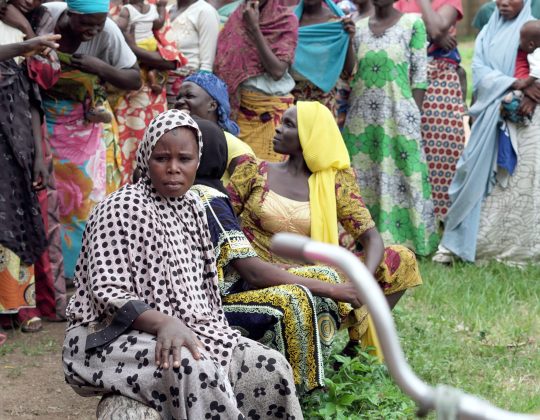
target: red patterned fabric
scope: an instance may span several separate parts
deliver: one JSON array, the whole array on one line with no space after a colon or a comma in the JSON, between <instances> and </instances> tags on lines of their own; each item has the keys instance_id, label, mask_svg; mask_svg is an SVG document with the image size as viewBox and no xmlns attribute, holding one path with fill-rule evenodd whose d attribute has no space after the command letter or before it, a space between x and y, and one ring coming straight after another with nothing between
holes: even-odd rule
<instances>
[{"instance_id":1,"label":"red patterned fabric","mask_svg":"<svg viewBox=\"0 0 540 420\"><path fill-rule=\"evenodd\" d=\"M234 114L237 110L239 103L237 93L239 85L249 78L264 74L265 70L255 44L247 33L243 19L245 4L242 4L232 13L219 36L214 67L214 72L227 84L232 108ZM272 51L278 59L290 64L293 62L298 38L298 21L292 10L279 4L279 0L268 0L260 12L259 26Z\"/></svg>"},{"instance_id":2,"label":"red patterned fabric","mask_svg":"<svg viewBox=\"0 0 540 420\"><path fill-rule=\"evenodd\" d=\"M461 87L455 65L441 60L434 60L428 67L428 73L429 85L424 98L422 121L422 142L426 155L429 171L436 217L440 220L444 220L451 203L448 193L448 189L455 173L456 165L464 148L465 142L465 136L463 119L464 111Z\"/></svg>"}]
</instances>

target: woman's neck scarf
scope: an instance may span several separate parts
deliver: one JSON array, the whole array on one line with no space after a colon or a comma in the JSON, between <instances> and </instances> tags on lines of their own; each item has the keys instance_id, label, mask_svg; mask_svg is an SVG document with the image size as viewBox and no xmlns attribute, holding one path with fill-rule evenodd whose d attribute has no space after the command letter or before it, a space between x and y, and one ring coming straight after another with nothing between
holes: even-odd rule
<instances>
[{"instance_id":1,"label":"woman's neck scarf","mask_svg":"<svg viewBox=\"0 0 540 420\"><path fill-rule=\"evenodd\" d=\"M224 130L236 136L238 135L240 130L237 124L230 119L231 110L229 101L229 97L226 84L219 78L211 73L199 72L187 77L184 81L187 82L191 82L196 84L203 89L217 102L218 106L217 112L218 114L218 125Z\"/></svg>"},{"instance_id":2,"label":"woman's neck scarf","mask_svg":"<svg viewBox=\"0 0 540 420\"><path fill-rule=\"evenodd\" d=\"M248 35L243 18L243 13L246 7L245 2L233 12L220 34L218 40L214 71L227 85L231 102L232 109L236 111L238 107L238 88L241 83L249 78L261 75L266 72L254 42ZM271 49L278 59L289 64L293 62L298 36L298 21L293 12L287 7L280 5L279 0L268 0L260 12L259 25L262 33Z\"/></svg>"},{"instance_id":3,"label":"woman's neck scarf","mask_svg":"<svg viewBox=\"0 0 540 420\"><path fill-rule=\"evenodd\" d=\"M298 101L297 106L297 113L298 131L304 159L312 174L309 178L309 193L311 217L311 239L332 244L338 244L338 227L335 192L335 181L336 171L350 168L350 158L338 127L332 114L326 107L318 102L308 102Z\"/></svg>"},{"instance_id":4,"label":"woman's neck scarf","mask_svg":"<svg viewBox=\"0 0 540 420\"><path fill-rule=\"evenodd\" d=\"M330 91L335 85L342 71L346 59L349 40L349 36L346 32L341 21L334 21L305 26L300 26L298 32L298 43L292 68L325 92ZM326 6L338 17L344 16L343 11L330 0L325 0ZM295 13L299 21L302 16L305 2L301 0L300 4L295 9Z\"/></svg>"},{"instance_id":5,"label":"woman's neck scarf","mask_svg":"<svg viewBox=\"0 0 540 420\"><path fill-rule=\"evenodd\" d=\"M195 118L201 132L203 141L203 151L201 157L194 184L197 185L205 185L213 188L227 195L227 192L222 183L221 179L227 168L228 152L226 139L222 129L213 122L203 119Z\"/></svg>"},{"instance_id":6,"label":"woman's neck scarf","mask_svg":"<svg viewBox=\"0 0 540 420\"><path fill-rule=\"evenodd\" d=\"M477 237L480 221L481 207L484 197L488 195L495 183L498 137L498 123L500 119L500 104L503 96L515 81L514 73L521 27L528 21L533 19L531 12L530 0L524 0L523 7L518 16L511 20L504 20L497 9L477 37L472 65L473 73L473 88L476 98L474 105L470 107L470 114L475 117L469 142L458 163L457 170L449 190L452 203L445 221L445 230L441 244L466 261L475 261Z\"/></svg>"},{"instance_id":7,"label":"woman's neck scarf","mask_svg":"<svg viewBox=\"0 0 540 420\"><path fill-rule=\"evenodd\" d=\"M85 14L104 13L108 13L110 8L110 0L67 0L67 4L68 10L76 13Z\"/></svg>"}]
</instances>

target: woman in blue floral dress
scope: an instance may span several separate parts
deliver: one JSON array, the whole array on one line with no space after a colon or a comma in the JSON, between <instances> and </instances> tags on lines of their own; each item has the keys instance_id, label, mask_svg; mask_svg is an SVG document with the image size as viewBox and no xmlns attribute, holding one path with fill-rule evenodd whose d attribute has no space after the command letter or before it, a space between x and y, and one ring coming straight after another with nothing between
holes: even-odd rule
<instances>
[{"instance_id":1,"label":"woman in blue floral dress","mask_svg":"<svg viewBox=\"0 0 540 420\"><path fill-rule=\"evenodd\" d=\"M439 238L436 227L427 166L421 143L421 106L427 83L426 30L423 21L417 15L403 14L394 9L392 0L374 0L375 15L357 22L357 35L359 43L357 71L352 84L350 107L343 134L351 158L351 162L356 171L363 198L373 217L385 243L405 245L419 255L428 255L436 249Z\"/></svg>"}]
</instances>

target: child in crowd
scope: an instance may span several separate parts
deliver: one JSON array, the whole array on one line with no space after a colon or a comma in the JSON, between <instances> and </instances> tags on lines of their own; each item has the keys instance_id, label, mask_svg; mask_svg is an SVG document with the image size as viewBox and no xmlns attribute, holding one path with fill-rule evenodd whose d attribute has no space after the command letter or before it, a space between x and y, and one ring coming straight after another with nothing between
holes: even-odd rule
<instances>
[{"instance_id":1,"label":"child in crowd","mask_svg":"<svg viewBox=\"0 0 540 420\"><path fill-rule=\"evenodd\" d=\"M133 28L136 43L141 48L148 51L158 51L158 42L154 35L153 31L161 29L165 23L167 0L161 0L154 4L149 4L142 0L128 0L127 4L124 5L117 20L117 24L123 32L129 31ZM148 81L150 87L153 93L158 94L162 91L166 81L166 72L161 72L155 69L147 69Z\"/></svg>"},{"instance_id":2,"label":"child in crowd","mask_svg":"<svg viewBox=\"0 0 540 420\"><path fill-rule=\"evenodd\" d=\"M520 123L527 124L531 119L534 108L528 108L520 109L523 96L523 90L532 85L536 80L540 78L540 21L529 21L522 26L520 33L520 42L515 75L518 79L512 84L511 91L503 97L501 108L501 114L502 118L515 123Z\"/></svg>"}]
</instances>

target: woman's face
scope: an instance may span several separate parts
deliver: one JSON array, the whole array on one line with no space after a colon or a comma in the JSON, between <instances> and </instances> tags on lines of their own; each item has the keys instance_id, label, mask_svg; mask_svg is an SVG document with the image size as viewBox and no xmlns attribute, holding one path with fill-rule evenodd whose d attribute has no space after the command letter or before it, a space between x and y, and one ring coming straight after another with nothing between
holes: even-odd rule
<instances>
[{"instance_id":1,"label":"woman's face","mask_svg":"<svg viewBox=\"0 0 540 420\"><path fill-rule=\"evenodd\" d=\"M502 16L504 20L511 20L515 18L521 11L523 7L523 0L496 0L496 5L499 10L500 15Z\"/></svg>"},{"instance_id":2,"label":"woman's face","mask_svg":"<svg viewBox=\"0 0 540 420\"><path fill-rule=\"evenodd\" d=\"M161 196L169 198L181 197L186 193L193 184L196 174L197 168L199 161L199 153L197 140L194 132L188 128L182 127L166 132L157 143L153 150L149 160L149 176L153 186Z\"/></svg>"},{"instance_id":3,"label":"woman's face","mask_svg":"<svg viewBox=\"0 0 540 420\"><path fill-rule=\"evenodd\" d=\"M175 105L175 109L183 110L193 115L203 119L208 119L213 121L217 121L217 103L205 90L196 84L188 81L183 83L180 88Z\"/></svg>"},{"instance_id":4,"label":"woman's face","mask_svg":"<svg viewBox=\"0 0 540 420\"><path fill-rule=\"evenodd\" d=\"M281 125L277 127L275 135L273 139L273 148L276 153L289 155L294 154L301 154L302 152L298 131L297 120L297 108L295 106L290 108L284 113Z\"/></svg>"},{"instance_id":5,"label":"woman's face","mask_svg":"<svg viewBox=\"0 0 540 420\"><path fill-rule=\"evenodd\" d=\"M106 13L83 14L73 13L68 11L68 15L70 20L70 28L73 33L78 35L80 40L83 42L89 41L96 36L103 30L108 14Z\"/></svg>"},{"instance_id":6,"label":"woman's face","mask_svg":"<svg viewBox=\"0 0 540 420\"><path fill-rule=\"evenodd\" d=\"M12 0L11 3L12 4L19 10L24 14L26 14L32 11L41 5L41 0Z\"/></svg>"}]
</instances>

